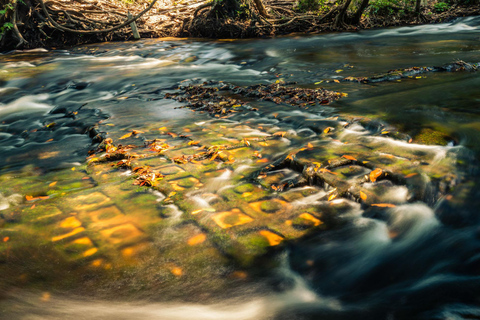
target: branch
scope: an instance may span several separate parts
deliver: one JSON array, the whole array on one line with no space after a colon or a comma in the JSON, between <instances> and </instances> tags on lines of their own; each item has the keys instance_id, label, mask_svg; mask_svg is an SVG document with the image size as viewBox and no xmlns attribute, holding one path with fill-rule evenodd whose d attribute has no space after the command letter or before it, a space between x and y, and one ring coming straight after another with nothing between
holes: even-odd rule
<instances>
[{"instance_id":1,"label":"branch","mask_svg":"<svg viewBox=\"0 0 480 320\"><path fill-rule=\"evenodd\" d=\"M209 7L213 5L213 2L208 2L206 3L205 3L197 7L193 14L193 17L196 17L199 11L205 8Z\"/></svg>"},{"instance_id":2,"label":"branch","mask_svg":"<svg viewBox=\"0 0 480 320\"><path fill-rule=\"evenodd\" d=\"M47 9L43 0L37 0L40 2L42 9L45 14L47 18L57 29L74 33L85 34L94 34L110 32L115 31L124 27L137 20L143 15L150 10L157 1L158 0L153 0L150 5L138 14L130 19L128 19L123 23L117 26L111 28L99 30L77 30L65 27L57 23L51 16Z\"/></svg>"},{"instance_id":3,"label":"branch","mask_svg":"<svg viewBox=\"0 0 480 320\"><path fill-rule=\"evenodd\" d=\"M18 3L19 2L15 1L15 5L13 11L12 19L13 29L15 36L18 38L19 42L16 47L18 48L19 47L24 44L28 44L28 43L24 38L20 32L17 25L17 7Z\"/></svg>"}]
</instances>

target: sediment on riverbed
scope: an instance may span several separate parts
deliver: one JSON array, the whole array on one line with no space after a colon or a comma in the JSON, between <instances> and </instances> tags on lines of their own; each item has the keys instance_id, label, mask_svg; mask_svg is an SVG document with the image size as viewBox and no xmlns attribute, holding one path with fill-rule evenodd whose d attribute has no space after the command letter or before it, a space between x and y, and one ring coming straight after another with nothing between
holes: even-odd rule
<instances>
[{"instance_id":1,"label":"sediment on riverbed","mask_svg":"<svg viewBox=\"0 0 480 320\"><path fill-rule=\"evenodd\" d=\"M420 13L405 10L401 15L380 11L366 15L357 23L351 23L348 18L341 24L337 23L336 18L340 7L333 6L327 14L321 14L317 11L300 10L298 1L270 0L264 1L269 18L262 18L252 9L250 13L242 18L234 18L213 14L213 2L196 1L185 3L167 0L137 1L130 3L118 1L84 1L62 0L55 1L29 0L13 3L9 0L0 0L0 6L6 8L0 18L0 23L3 27L0 36L0 51L31 49L40 47L49 48L57 48L97 42L132 40L136 38L131 28L134 22L140 38L181 37L198 37L218 39L225 38L238 38L269 37L294 33L316 33L336 31L354 31L370 28L448 22L457 17L480 15L480 5L476 4L464 5L454 5L441 11L432 4L422 8Z\"/></svg>"}]
</instances>

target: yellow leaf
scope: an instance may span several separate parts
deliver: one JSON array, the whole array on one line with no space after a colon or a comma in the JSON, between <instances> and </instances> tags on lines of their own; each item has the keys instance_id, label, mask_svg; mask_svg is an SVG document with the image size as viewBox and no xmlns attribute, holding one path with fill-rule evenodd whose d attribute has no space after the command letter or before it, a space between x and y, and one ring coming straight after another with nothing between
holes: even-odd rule
<instances>
[{"instance_id":1,"label":"yellow leaf","mask_svg":"<svg viewBox=\"0 0 480 320\"><path fill-rule=\"evenodd\" d=\"M166 131L167 129L168 128L164 126L164 127L159 128L158 130L162 131Z\"/></svg>"},{"instance_id":2,"label":"yellow leaf","mask_svg":"<svg viewBox=\"0 0 480 320\"><path fill-rule=\"evenodd\" d=\"M197 235L192 237L188 240L188 245L192 246L203 243L206 239L206 235L202 233L202 234Z\"/></svg>"},{"instance_id":3,"label":"yellow leaf","mask_svg":"<svg viewBox=\"0 0 480 320\"><path fill-rule=\"evenodd\" d=\"M197 209L199 210L195 210L190 213L193 215L195 215L203 211L203 209Z\"/></svg>"},{"instance_id":4,"label":"yellow leaf","mask_svg":"<svg viewBox=\"0 0 480 320\"><path fill-rule=\"evenodd\" d=\"M381 207L397 207L393 204L385 203L379 203L377 204L373 204L370 206Z\"/></svg>"},{"instance_id":5,"label":"yellow leaf","mask_svg":"<svg viewBox=\"0 0 480 320\"><path fill-rule=\"evenodd\" d=\"M349 160L356 161L357 161L357 159L351 156L347 155L343 155L342 157Z\"/></svg>"},{"instance_id":6,"label":"yellow leaf","mask_svg":"<svg viewBox=\"0 0 480 320\"><path fill-rule=\"evenodd\" d=\"M360 198L365 201L366 199L367 201L367 196L364 192L360 191Z\"/></svg>"},{"instance_id":7,"label":"yellow leaf","mask_svg":"<svg viewBox=\"0 0 480 320\"><path fill-rule=\"evenodd\" d=\"M188 142L188 145L197 145L201 142L199 141L192 141Z\"/></svg>"},{"instance_id":8,"label":"yellow leaf","mask_svg":"<svg viewBox=\"0 0 480 320\"><path fill-rule=\"evenodd\" d=\"M316 85L320 84L324 82L324 80L319 81L314 83Z\"/></svg>"},{"instance_id":9,"label":"yellow leaf","mask_svg":"<svg viewBox=\"0 0 480 320\"><path fill-rule=\"evenodd\" d=\"M382 131L381 134L384 135L389 133L389 131Z\"/></svg>"},{"instance_id":10,"label":"yellow leaf","mask_svg":"<svg viewBox=\"0 0 480 320\"><path fill-rule=\"evenodd\" d=\"M280 131L273 133L273 136L281 136L281 137L285 136L287 132L283 131Z\"/></svg>"},{"instance_id":11,"label":"yellow leaf","mask_svg":"<svg viewBox=\"0 0 480 320\"><path fill-rule=\"evenodd\" d=\"M339 69L334 72L339 73L343 71L342 69Z\"/></svg>"},{"instance_id":12,"label":"yellow leaf","mask_svg":"<svg viewBox=\"0 0 480 320\"><path fill-rule=\"evenodd\" d=\"M57 183L57 181L55 181L51 183L50 182L49 187L52 187L56 185Z\"/></svg>"},{"instance_id":13,"label":"yellow leaf","mask_svg":"<svg viewBox=\"0 0 480 320\"><path fill-rule=\"evenodd\" d=\"M379 176L383 173L383 170L379 168L376 169L370 172L369 176L371 181L374 182L376 181Z\"/></svg>"},{"instance_id":14,"label":"yellow leaf","mask_svg":"<svg viewBox=\"0 0 480 320\"><path fill-rule=\"evenodd\" d=\"M171 269L171 273L175 275L176 276L181 276L183 273L182 269L178 267L175 267Z\"/></svg>"},{"instance_id":15,"label":"yellow leaf","mask_svg":"<svg viewBox=\"0 0 480 320\"><path fill-rule=\"evenodd\" d=\"M330 201L336 198L338 196L334 193L333 193L328 197L328 201Z\"/></svg>"},{"instance_id":16,"label":"yellow leaf","mask_svg":"<svg viewBox=\"0 0 480 320\"><path fill-rule=\"evenodd\" d=\"M247 197L252 195L254 193L250 192L244 192L243 194L242 192L242 197Z\"/></svg>"},{"instance_id":17,"label":"yellow leaf","mask_svg":"<svg viewBox=\"0 0 480 320\"><path fill-rule=\"evenodd\" d=\"M312 149L313 147L314 146L310 143L308 143L307 146L307 148Z\"/></svg>"},{"instance_id":18,"label":"yellow leaf","mask_svg":"<svg viewBox=\"0 0 480 320\"><path fill-rule=\"evenodd\" d=\"M333 128L332 127L328 127L324 129L324 133L326 134L330 132Z\"/></svg>"},{"instance_id":19,"label":"yellow leaf","mask_svg":"<svg viewBox=\"0 0 480 320\"><path fill-rule=\"evenodd\" d=\"M126 134L119 138L120 139L125 139L130 137L131 135L132 137L132 132L130 132Z\"/></svg>"},{"instance_id":20,"label":"yellow leaf","mask_svg":"<svg viewBox=\"0 0 480 320\"><path fill-rule=\"evenodd\" d=\"M176 193L176 192L173 191L169 193L168 197L172 197L177 194Z\"/></svg>"},{"instance_id":21,"label":"yellow leaf","mask_svg":"<svg viewBox=\"0 0 480 320\"><path fill-rule=\"evenodd\" d=\"M334 82L336 83L340 83L340 81L335 79Z\"/></svg>"},{"instance_id":22,"label":"yellow leaf","mask_svg":"<svg viewBox=\"0 0 480 320\"><path fill-rule=\"evenodd\" d=\"M407 175L406 174L405 178L410 178L414 176L418 175L418 173L411 173Z\"/></svg>"}]
</instances>

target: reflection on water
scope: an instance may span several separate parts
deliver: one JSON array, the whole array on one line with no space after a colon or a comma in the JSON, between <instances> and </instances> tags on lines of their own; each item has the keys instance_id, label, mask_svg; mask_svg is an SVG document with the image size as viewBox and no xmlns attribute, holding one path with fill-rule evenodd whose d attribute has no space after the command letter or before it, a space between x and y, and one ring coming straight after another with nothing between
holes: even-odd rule
<instances>
[{"instance_id":1,"label":"reflection on water","mask_svg":"<svg viewBox=\"0 0 480 320\"><path fill-rule=\"evenodd\" d=\"M365 84L322 82L327 88L348 93L348 97L325 107L296 108L259 101L248 102L255 108L224 118L179 108L183 104L161 98L182 84L215 80L241 85L295 80L300 86L317 87L322 80L349 76L368 76L398 68L440 65L458 59L477 63L480 50L478 16L447 24L314 36L228 42L143 40L135 43L112 43L75 48L68 51L35 52L0 55L0 174L0 269L2 273L0 315L6 319L424 319L461 319L478 317L479 274L478 191L477 186L479 73L437 73L393 83ZM98 135L107 136L144 156L135 159L138 165L154 168L165 176L156 192L132 186L132 171L115 169L108 163L84 166L87 151L100 140ZM302 182L303 166L295 165L257 172L292 153L300 163L323 163L354 158L356 162L322 168L330 180L324 185ZM195 163L174 163L173 158L198 152L197 141L207 146L238 145L224 150L226 160L204 159ZM157 155L147 148L153 138L172 147ZM376 166L395 176L379 181L369 178ZM277 193L277 186L292 184L292 189ZM142 131L133 137L122 138L134 129ZM352 123L351 116L370 116ZM346 182L350 187L343 193L338 192Z\"/></svg>"}]
</instances>

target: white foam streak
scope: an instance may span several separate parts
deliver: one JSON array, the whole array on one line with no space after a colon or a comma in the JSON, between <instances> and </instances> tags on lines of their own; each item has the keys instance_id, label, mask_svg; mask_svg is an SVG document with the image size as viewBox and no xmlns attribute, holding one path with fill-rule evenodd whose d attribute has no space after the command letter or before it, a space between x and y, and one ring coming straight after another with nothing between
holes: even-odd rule
<instances>
[{"instance_id":1,"label":"white foam streak","mask_svg":"<svg viewBox=\"0 0 480 320\"><path fill-rule=\"evenodd\" d=\"M395 207L390 209L389 227L402 234L404 240L403 243L414 241L419 237L425 235L431 230L440 225L439 221L436 218L433 210L423 203L415 203Z\"/></svg>"},{"instance_id":2,"label":"white foam streak","mask_svg":"<svg viewBox=\"0 0 480 320\"><path fill-rule=\"evenodd\" d=\"M14 114L17 115L29 115L33 112L42 112L46 113L53 108L51 105L39 102L45 100L50 96L47 94L39 94L41 95L29 96L25 96L18 99L8 104L4 105L0 105L0 117L2 117Z\"/></svg>"}]
</instances>

